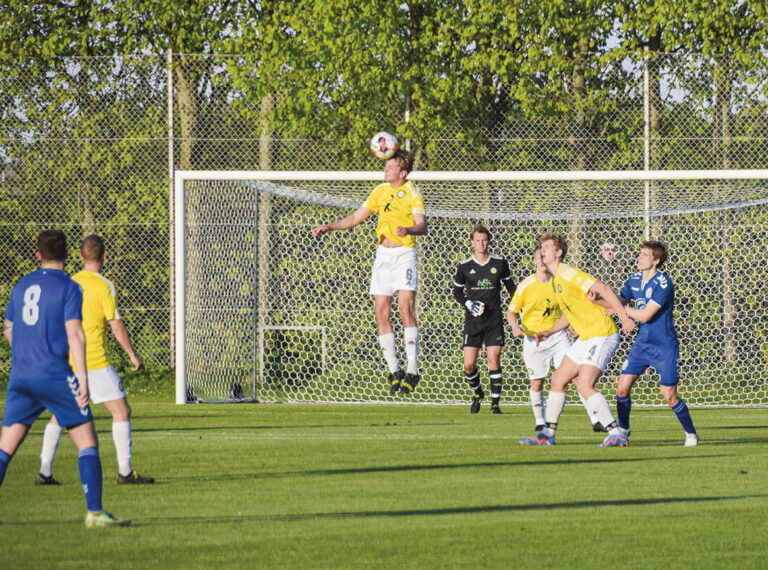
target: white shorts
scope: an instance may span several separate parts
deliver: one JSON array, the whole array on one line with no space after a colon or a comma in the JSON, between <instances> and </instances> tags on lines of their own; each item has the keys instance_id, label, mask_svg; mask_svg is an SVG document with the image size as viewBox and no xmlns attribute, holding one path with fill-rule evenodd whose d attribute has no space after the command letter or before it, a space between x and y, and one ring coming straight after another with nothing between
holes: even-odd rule
<instances>
[{"instance_id":1,"label":"white shorts","mask_svg":"<svg viewBox=\"0 0 768 570\"><path fill-rule=\"evenodd\" d=\"M576 339L566 355L578 365L588 365L596 367L604 371L608 365L619 344L620 338L619 333L617 332L611 335L603 337L594 337L587 340Z\"/></svg>"},{"instance_id":2,"label":"white shorts","mask_svg":"<svg viewBox=\"0 0 768 570\"><path fill-rule=\"evenodd\" d=\"M418 277L417 251L415 248L397 247L388 248L380 245L377 249L371 277L370 294L375 295L394 296L395 292L403 290L417 291Z\"/></svg>"},{"instance_id":3,"label":"white shorts","mask_svg":"<svg viewBox=\"0 0 768 570\"><path fill-rule=\"evenodd\" d=\"M571 347L571 342L567 330L562 330L541 341L537 347L535 338L525 335L523 342L523 359L528 372L529 380L542 379L547 376L551 367L557 368Z\"/></svg>"},{"instance_id":4,"label":"white shorts","mask_svg":"<svg viewBox=\"0 0 768 570\"><path fill-rule=\"evenodd\" d=\"M96 404L117 400L126 396L121 379L116 371L112 366L91 371L88 372L88 384L91 403Z\"/></svg>"}]
</instances>

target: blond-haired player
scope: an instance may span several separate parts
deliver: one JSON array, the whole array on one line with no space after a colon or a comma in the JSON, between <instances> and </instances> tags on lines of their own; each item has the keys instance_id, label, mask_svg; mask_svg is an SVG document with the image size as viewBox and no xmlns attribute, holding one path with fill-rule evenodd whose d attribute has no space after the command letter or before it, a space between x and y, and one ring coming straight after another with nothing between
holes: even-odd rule
<instances>
[{"instance_id":1,"label":"blond-haired player","mask_svg":"<svg viewBox=\"0 0 768 570\"><path fill-rule=\"evenodd\" d=\"M415 312L415 299L418 281L418 262L415 236L426 235L427 225L424 201L414 184L406 179L413 166L413 156L411 152L399 151L394 156L386 161L384 169L384 183L375 187L366 200L354 213L331 223L318 226L312 230L313 237L319 237L330 231L352 229L376 212L378 216L377 234L378 245L371 278L370 293L374 298L375 312L380 346L389 370L389 386L391 395L397 392L408 394L412 392L419 380L418 361L418 346L419 338ZM405 372L401 369L397 358L394 334L390 318L392 298L396 295L404 330L407 365Z\"/></svg>"},{"instance_id":2,"label":"blond-haired player","mask_svg":"<svg viewBox=\"0 0 768 570\"><path fill-rule=\"evenodd\" d=\"M542 261L553 277L552 284L554 298L563 313L558 323L536 335L536 340L540 343L570 325L579 337L573 344L552 376L550 392L547 401L545 416L546 421L544 429L532 437L518 441L522 445L554 445L557 425L565 404L567 386L573 380L578 391L585 400L588 413L608 429L608 434L601 447L626 446L628 442L626 434L617 424L607 401L603 395L595 389L595 384L611 359L619 343L619 333L613 320L605 314L603 308L591 301L589 295L598 293L620 318L623 331L628 334L634 329L635 323L628 315L621 301L608 285L581 271L562 262L567 252L567 245L564 239L556 233L543 233L539 239Z\"/></svg>"},{"instance_id":3,"label":"blond-haired player","mask_svg":"<svg viewBox=\"0 0 768 570\"><path fill-rule=\"evenodd\" d=\"M103 403L112 415L112 435L117 457L118 469L117 484L152 484L155 478L141 476L131 467L132 447L131 424L131 409L127 401L120 377L107 359L104 343L105 330L107 322L117 341L129 356L133 372L142 367L142 362L133 349L126 329L117 309L114 285L100 274L105 257L105 247L103 239L96 235L89 235L82 241L80 257L84 265L83 269L71 277L83 290L82 320L86 341L86 368L88 372L91 400L95 404ZM45 427L41 452L41 467L35 483L39 485L59 484L52 474L52 466L61 433L61 429L54 415Z\"/></svg>"}]
</instances>

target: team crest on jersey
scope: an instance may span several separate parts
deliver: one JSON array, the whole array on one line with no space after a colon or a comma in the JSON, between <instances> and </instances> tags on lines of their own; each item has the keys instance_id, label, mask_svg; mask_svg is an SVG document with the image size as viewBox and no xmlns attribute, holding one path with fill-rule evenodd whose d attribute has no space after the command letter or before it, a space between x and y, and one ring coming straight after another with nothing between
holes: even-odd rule
<instances>
[{"instance_id":1,"label":"team crest on jersey","mask_svg":"<svg viewBox=\"0 0 768 570\"><path fill-rule=\"evenodd\" d=\"M558 284L557 287L558 292L562 293L562 288L560 284Z\"/></svg>"},{"instance_id":2,"label":"team crest on jersey","mask_svg":"<svg viewBox=\"0 0 768 570\"><path fill-rule=\"evenodd\" d=\"M490 270L490 273L493 274L497 273L497 269L494 267L493 266Z\"/></svg>"},{"instance_id":3,"label":"team crest on jersey","mask_svg":"<svg viewBox=\"0 0 768 570\"><path fill-rule=\"evenodd\" d=\"M645 294L646 298L650 298L652 294L652 290L653 291L651 287L649 287L645 290Z\"/></svg>"},{"instance_id":4,"label":"team crest on jersey","mask_svg":"<svg viewBox=\"0 0 768 570\"><path fill-rule=\"evenodd\" d=\"M404 190L400 190L397 194L397 197L400 198L404 198L405 196L405 192Z\"/></svg>"}]
</instances>

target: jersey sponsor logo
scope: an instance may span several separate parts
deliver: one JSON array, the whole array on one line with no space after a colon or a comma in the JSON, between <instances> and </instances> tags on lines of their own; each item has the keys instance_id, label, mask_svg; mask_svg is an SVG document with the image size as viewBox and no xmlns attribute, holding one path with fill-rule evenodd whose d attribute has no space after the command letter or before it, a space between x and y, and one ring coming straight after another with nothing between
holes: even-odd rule
<instances>
[{"instance_id":1,"label":"jersey sponsor logo","mask_svg":"<svg viewBox=\"0 0 768 570\"><path fill-rule=\"evenodd\" d=\"M480 287L488 288L492 287L492 281L487 278L483 278L485 279L481 279L477 282L477 286Z\"/></svg>"},{"instance_id":2,"label":"jersey sponsor logo","mask_svg":"<svg viewBox=\"0 0 768 570\"><path fill-rule=\"evenodd\" d=\"M405 192L404 190L400 190L397 194L397 197L402 199L403 198L405 197Z\"/></svg>"}]
</instances>

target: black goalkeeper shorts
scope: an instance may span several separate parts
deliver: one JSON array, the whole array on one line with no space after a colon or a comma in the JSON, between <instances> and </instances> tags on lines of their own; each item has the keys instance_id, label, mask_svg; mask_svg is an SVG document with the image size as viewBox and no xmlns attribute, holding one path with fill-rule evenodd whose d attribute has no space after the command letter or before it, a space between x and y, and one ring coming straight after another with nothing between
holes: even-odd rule
<instances>
[{"instance_id":1,"label":"black goalkeeper shorts","mask_svg":"<svg viewBox=\"0 0 768 570\"><path fill-rule=\"evenodd\" d=\"M482 320L477 318L465 318L463 341L463 347L504 346L505 342L504 324L502 318L495 318L486 320Z\"/></svg>"}]
</instances>

